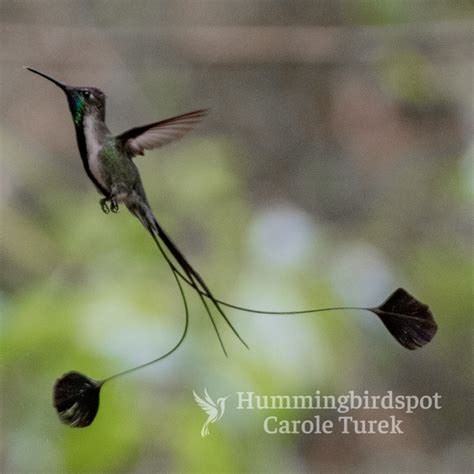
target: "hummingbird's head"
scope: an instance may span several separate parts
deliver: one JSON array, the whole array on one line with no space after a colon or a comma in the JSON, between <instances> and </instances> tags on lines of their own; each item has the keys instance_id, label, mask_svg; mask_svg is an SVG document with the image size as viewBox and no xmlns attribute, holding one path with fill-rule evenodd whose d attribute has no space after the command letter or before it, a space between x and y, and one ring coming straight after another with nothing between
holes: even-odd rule
<instances>
[{"instance_id":1,"label":"hummingbird's head","mask_svg":"<svg viewBox=\"0 0 474 474\"><path fill-rule=\"evenodd\" d=\"M70 86L39 71L29 67L24 67L28 70L45 78L63 90L67 97L69 107L73 117L74 123L79 126L82 122L84 117L91 114L97 115L101 120L105 120L105 94L100 90L94 87L82 87Z\"/></svg>"},{"instance_id":2,"label":"hummingbird's head","mask_svg":"<svg viewBox=\"0 0 474 474\"><path fill-rule=\"evenodd\" d=\"M224 404L226 400L231 396L229 395L230 396L222 397L218 398L217 400L217 404L219 405Z\"/></svg>"},{"instance_id":3,"label":"hummingbird's head","mask_svg":"<svg viewBox=\"0 0 474 474\"><path fill-rule=\"evenodd\" d=\"M92 87L73 87L69 86L69 91L66 92L69 105L75 124L79 125L81 123L84 116L92 114L97 115L103 122L105 119L105 94L99 89Z\"/></svg>"}]
</instances>

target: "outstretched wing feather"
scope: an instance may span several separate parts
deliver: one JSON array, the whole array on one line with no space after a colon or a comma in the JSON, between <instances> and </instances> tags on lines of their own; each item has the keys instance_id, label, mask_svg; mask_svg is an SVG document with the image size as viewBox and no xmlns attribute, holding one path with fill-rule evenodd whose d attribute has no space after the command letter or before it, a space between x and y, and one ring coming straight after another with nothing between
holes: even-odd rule
<instances>
[{"instance_id":1,"label":"outstretched wing feather","mask_svg":"<svg viewBox=\"0 0 474 474\"><path fill-rule=\"evenodd\" d=\"M215 406L216 406L215 402L212 400L208 393L206 388L204 389L205 399L210 405Z\"/></svg>"},{"instance_id":2,"label":"outstretched wing feather","mask_svg":"<svg viewBox=\"0 0 474 474\"><path fill-rule=\"evenodd\" d=\"M208 109L202 109L175 117L132 129L118 135L117 139L122 142L125 148L132 156L143 155L145 150L149 150L161 147L171 142L178 140L195 127L208 113Z\"/></svg>"},{"instance_id":3,"label":"outstretched wing feather","mask_svg":"<svg viewBox=\"0 0 474 474\"><path fill-rule=\"evenodd\" d=\"M195 391L193 391L193 394L195 399L197 403L208 415L208 416L212 416L216 415L217 409L216 405L211 404L203 399L197 395Z\"/></svg>"}]
</instances>

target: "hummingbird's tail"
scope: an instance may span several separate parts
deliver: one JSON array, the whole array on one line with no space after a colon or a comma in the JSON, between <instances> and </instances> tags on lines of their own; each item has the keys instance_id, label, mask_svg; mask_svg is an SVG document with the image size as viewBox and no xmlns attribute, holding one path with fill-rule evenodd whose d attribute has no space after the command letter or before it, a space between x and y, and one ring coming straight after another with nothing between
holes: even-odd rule
<instances>
[{"instance_id":1,"label":"hummingbird's tail","mask_svg":"<svg viewBox=\"0 0 474 474\"><path fill-rule=\"evenodd\" d=\"M207 437L205 436L209 435L209 420L210 422L209 418L203 425L201 431L201 436L203 437Z\"/></svg>"},{"instance_id":2,"label":"hummingbird's tail","mask_svg":"<svg viewBox=\"0 0 474 474\"><path fill-rule=\"evenodd\" d=\"M227 357L227 352L213 316L205 297L209 299L234 333L246 348L249 347L232 324L221 307L221 303L215 298L203 279L199 274L189 263L171 239L159 224L148 204L141 198L126 204L130 212L137 217L150 234L170 267L175 274L179 275L181 274L173 262L165 252L161 244L162 242L167 248L188 278L187 283L195 289L203 304L212 324L224 353Z\"/></svg>"},{"instance_id":3,"label":"hummingbird's tail","mask_svg":"<svg viewBox=\"0 0 474 474\"><path fill-rule=\"evenodd\" d=\"M438 327L428 306L419 301L405 290L400 288L394 291L385 302L376 307L338 307L316 308L306 310L286 311L268 311L240 306L215 298L201 277L190 265L182 254L157 222L150 208L144 199L140 198L139 202L127 203L127 207L142 223L152 236L163 256L176 276L178 276L198 293L209 316L224 352L227 355L224 345L206 300L209 299L241 342L248 348L245 342L238 333L223 311L222 306L249 313L275 315L306 314L333 311L361 310L370 312L378 316L391 334L401 345L408 349L413 350L423 346L431 341L437 331ZM178 269L162 248L161 242L163 242L183 271Z\"/></svg>"}]
</instances>

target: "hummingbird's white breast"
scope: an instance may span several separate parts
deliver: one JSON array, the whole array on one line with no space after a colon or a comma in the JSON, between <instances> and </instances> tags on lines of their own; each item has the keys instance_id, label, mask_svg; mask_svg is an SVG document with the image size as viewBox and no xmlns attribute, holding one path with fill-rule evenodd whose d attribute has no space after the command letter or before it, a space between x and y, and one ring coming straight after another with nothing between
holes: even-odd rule
<instances>
[{"instance_id":1,"label":"hummingbird's white breast","mask_svg":"<svg viewBox=\"0 0 474 474\"><path fill-rule=\"evenodd\" d=\"M93 115L87 115L84 120L84 134L86 143L88 164L91 172L100 185L107 189L107 186L103 178L102 165L99 159L99 152L101 151L103 144L96 125L97 121Z\"/></svg>"}]
</instances>

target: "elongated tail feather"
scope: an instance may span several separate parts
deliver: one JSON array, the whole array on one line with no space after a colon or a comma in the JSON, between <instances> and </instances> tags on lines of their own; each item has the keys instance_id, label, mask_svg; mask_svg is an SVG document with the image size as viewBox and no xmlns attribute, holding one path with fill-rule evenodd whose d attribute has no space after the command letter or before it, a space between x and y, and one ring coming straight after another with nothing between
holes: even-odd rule
<instances>
[{"instance_id":1,"label":"elongated tail feather","mask_svg":"<svg viewBox=\"0 0 474 474\"><path fill-rule=\"evenodd\" d=\"M157 221L148 205L143 201L126 204L128 209L136 216L148 231L154 240L162 254L172 270L194 289L199 295L212 324L224 353L227 357L227 352L216 324L211 312L204 298L208 297L231 329L244 346L248 348L248 346L234 327L221 307L218 301L213 295L201 276L193 268ZM165 245L185 274L187 278L179 271L163 250L160 241Z\"/></svg>"},{"instance_id":2,"label":"elongated tail feather","mask_svg":"<svg viewBox=\"0 0 474 474\"><path fill-rule=\"evenodd\" d=\"M423 346L432 340L437 331L438 327L428 306L419 301L402 288L397 288L383 304L376 308L369 309L378 316L391 334L401 345L408 349L413 350Z\"/></svg>"},{"instance_id":3,"label":"elongated tail feather","mask_svg":"<svg viewBox=\"0 0 474 474\"><path fill-rule=\"evenodd\" d=\"M204 292L202 292L197 289L199 294L208 297L234 333L244 346L248 348L248 345L246 344L230 321L225 313L220 306L219 302L213 295L205 282L198 272L194 270L176 246L154 218L153 222L159 236L172 254L180 264L183 269L192 280L196 280Z\"/></svg>"},{"instance_id":4,"label":"elongated tail feather","mask_svg":"<svg viewBox=\"0 0 474 474\"><path fill-rule=\"evenodd\" d=\"M289 311L269 311L250 308L237 305L215 298L200 275L194 270L170 238L157 222L148 205L144 203L138 207L128 206L132 213L136 215L154 239L163 256L177 276L178 276L198 293L204 305L225 354L227 355L225 348L211 312L204 298L209 298L232 330L243 344L248 347L227 317L221 306L241 311L258 314L278 315L305 314L330 311L351 310L360 310L369 311L377 315L394 338L404 347L411 350L421 347L430 342L437 332L437 325L428 306L420 302L402 288L397 289L382 305L373 308L361 307L336 307ZM178 269L163 250L160 241L164 243L181 268L182 272Z\"/></svg>"}]
</instances>

